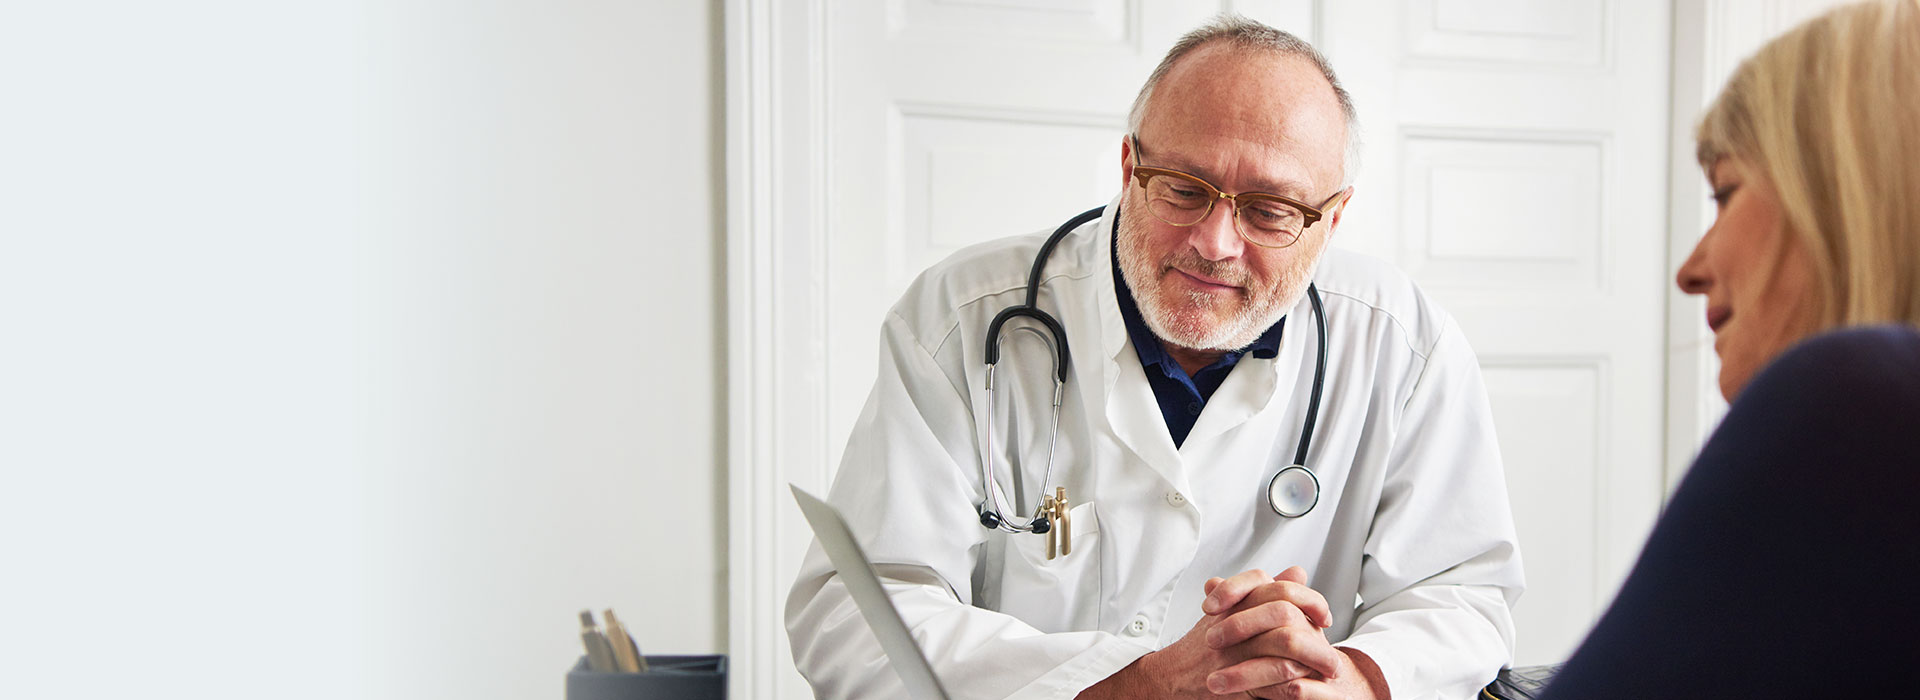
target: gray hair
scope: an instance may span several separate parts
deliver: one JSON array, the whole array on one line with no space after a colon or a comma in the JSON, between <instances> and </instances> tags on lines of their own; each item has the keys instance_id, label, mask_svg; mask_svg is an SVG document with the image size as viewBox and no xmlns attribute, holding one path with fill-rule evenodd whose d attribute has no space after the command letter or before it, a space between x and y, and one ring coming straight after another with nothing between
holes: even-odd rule
<instances>
[{"instance_id":1,"label":"gray hair","mask_svg":"<svg viewBox=\"0 0 1920 700\"><path fill-rule=\"evenodd\" d=\"M1342 86L1324 55L1307 42L1292 34L1234 13L1221 13L1205 24L1183 35L1173 46L1147 79L1132 106L1128 120L1128 133L1137 135L1153 90L1179 60L1202 46L1222 40L1238 49L1262 51L1306 59L1315 65L1332 88L1345 118L1347 135L1343 166L1342 189L1351 184L1358 174L1362 142L1357 115L1351 96Z\"/></svg>"}]
</instances>

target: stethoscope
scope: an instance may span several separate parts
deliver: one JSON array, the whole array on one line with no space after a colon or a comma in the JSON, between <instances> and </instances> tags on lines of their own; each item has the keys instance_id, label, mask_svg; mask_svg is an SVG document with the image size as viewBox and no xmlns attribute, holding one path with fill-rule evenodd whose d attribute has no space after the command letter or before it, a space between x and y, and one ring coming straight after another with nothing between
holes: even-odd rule
<instances>
[{"instance_id":1,"label":"stethoscope","mask_svg":"<svg viewBox=\"0 0 1920 700\"><path fill-rule=\"evenodd\" d=\"M1059 226L1042 245L1029 271L1025 303L1006 307L991 322L986 336L987 448L983 463L985 497L977 507L983 527L1017 533L1047 534L1052 528L1050 521L1064 510L1064 493L1058 503L1050 495L1024 524L1004 516L994 468L993 429L994 382L1002 326L1009 320L1020 317L1030 318L1046 328L1045 336L1031 326L1018 326L1015 330L1033 333L1048 344L1054 355L1054 386L1047 460L1040 494L1049 494L1057 443L1058 421L1065 390L1070 355L1064 328L1058 320L1035 305L1046 262L1055 246L1072 231L1104 214L1104 206L1085 211ZM1307 413L1293 464L1278 471L1267 484L1267 503L1277 515L1288 518L1303 517L1318 504L1320 488L1317 475L1305 465L1321 401L1327 362L1327 328L1321 299L1316 286L1310 282L1307 291L1315 316L1318 333L1318 356Z\"/></svg>"}]
</instances>

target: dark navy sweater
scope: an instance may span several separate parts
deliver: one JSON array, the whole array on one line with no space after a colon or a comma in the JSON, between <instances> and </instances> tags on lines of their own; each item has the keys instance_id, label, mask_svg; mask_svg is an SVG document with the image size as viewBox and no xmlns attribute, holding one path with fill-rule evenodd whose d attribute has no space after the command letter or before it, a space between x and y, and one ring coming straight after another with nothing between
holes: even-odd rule
<instances>
[{"instance_id":1,"label":"dark navy sweater","mask_svg":"<svg viewBox=\"0 0 1920 700\"><path fill-rule=\"evenodd\" d=\"M1670 501L1618 598L1546 691L1547 700L1602 698L1705 698L1920 697L1920 333L1905 327L1866 327L1823 334L1789 349L1755 377L1736 400Z\"/></svg>"}]
</instances>

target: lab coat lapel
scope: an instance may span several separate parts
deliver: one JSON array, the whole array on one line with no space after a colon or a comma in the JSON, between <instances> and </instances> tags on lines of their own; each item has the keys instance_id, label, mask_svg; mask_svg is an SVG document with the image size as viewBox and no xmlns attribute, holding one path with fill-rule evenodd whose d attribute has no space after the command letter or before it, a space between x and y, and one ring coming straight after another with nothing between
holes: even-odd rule
<instances>
[{"instance_id":1,"label":"lab coat lapel","mask_svg":"<svg viewBox=\"0 0 1920 700\"><path fill-rule=\"evenodd\" d=\"M1087 406L1104 406L1107 421L1121 444L1177 489L1186 490L1186 479L1177 450L1173 444L1155 398L1129 339L1118 305L1111 267L1113 225L1120 208L1120 200L1116 197L1098 223L1096 259L1105 263L1095 267L1103 271L1091 276L1092 308L1078 317L1093 321L1073 331L1085 337L1098 337L1097 356L1083 366L1090 376L1082 385L1090 390L1097 388L1100 395L1087 396Z\"/></svg>"},{"instance_id":2,"label":"lab coat lapel","mask_svg":"<svg viewBox=\"0 0 1920 700\"><path fill-rule=\"evenodd\" d=\"M1282 354L1272 360L1244 357L1234 368L1226 380L1210 398L1187 438L1186 444L1202 443L1217 437L1243 424L1265 408L1274 396L1277 383L1276 361L1285 358L1285 349L1292 344L1283 340Z\"/></svg>"},{"instance_id":3,"label":"lab coat lapel","mask_svg":"<svg viewBox=\"0 0 1920 700\"><path fill-rule=\"evenodd\" d=\"M1113 370L1106 406L1108 419L1121 442L1177 489L1187 490L1186 476L1181 460L1134 349L1130 343L1123 342L1119 353L1114 356L1110 364Z\"/></svg>"},{"instance_id":4,"label":"lab coat lapel","mask_svg":"<svg viewBox=\"0 0 1920 700\"><path fill-rule=\"evenodd\" d=\"M1210 398L1186 440L1188 444L1209 440L1240 426L1267 408L1275 400L1283 367L1287 377L1298 376L1297 370L1301 362L1312 359L1302 354L1315 346L1316 330L1309 301L1304 296L1288 313L1279 350L1273 359L1260 359L1249 354L1244 356Z\"/></svg>"}]
</instances>

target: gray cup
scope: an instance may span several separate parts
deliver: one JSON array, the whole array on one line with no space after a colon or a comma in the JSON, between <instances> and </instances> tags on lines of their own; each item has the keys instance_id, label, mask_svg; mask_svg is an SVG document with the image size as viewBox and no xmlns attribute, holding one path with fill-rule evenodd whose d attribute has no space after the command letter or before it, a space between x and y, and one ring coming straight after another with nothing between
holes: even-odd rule
<instances>
[{"instance_id":1,"label":"gray cup","mask_svg":"<svg viewBox=\"0 0 1920 700\"><path fill-rule=\"evenodd\" d=\"M724 655L645 656L649 667L647 673L597 672L589 669L586 658L582 657L567 675L565 700L725 700L727 683L726 659Z\"/></svg>"}]
</instances>

